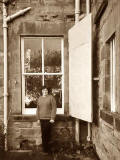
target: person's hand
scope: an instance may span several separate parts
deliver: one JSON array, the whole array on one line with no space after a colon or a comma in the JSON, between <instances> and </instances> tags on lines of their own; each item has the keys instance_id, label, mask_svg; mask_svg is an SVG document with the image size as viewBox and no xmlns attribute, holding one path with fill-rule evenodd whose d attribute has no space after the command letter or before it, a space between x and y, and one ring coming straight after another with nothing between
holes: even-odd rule
<instances>
[{"instance_id":1,"label":"person's hand","mask_svg":"<svg viewBox=\"0 0 120 160\"><path fill-rule=\"evenodd\" d=\"M54 120L52 119L50 119L50 123L54 123Z\"/></svg>"},{"instance_id":2,"label":"person's hand","mask_svg":"<svg viewBox=\"0 0 120 160\"><path fill-rule=\"evenodd\" d=\"M37 120L37 124L40 124L40 120Z\"/></svg>"}]
</instances>

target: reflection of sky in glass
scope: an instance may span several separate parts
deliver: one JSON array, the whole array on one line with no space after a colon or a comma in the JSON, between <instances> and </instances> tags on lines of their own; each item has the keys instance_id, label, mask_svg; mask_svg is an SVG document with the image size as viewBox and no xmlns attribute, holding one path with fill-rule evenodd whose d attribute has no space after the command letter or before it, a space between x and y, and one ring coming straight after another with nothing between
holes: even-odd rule
<instances>
[{"instance_id":1,"label":"reflection of sky in glass","mask_svg":"<svg viewBox=\"0 0 120 160\"><path fill-rule=\"evenodd\" d=\"M37 50L41 49L41 43L42 39L40 38L25 38L24 41L25 46L24 44L25 48L25 50L29 48L32 48L33 50Z\"/></svg>"},{"instance_id":2,"label":"reflection of sky in glass","mask_svg":"<svg viewBox=\"0 0 120 160\"><path fill-rule=\"evenodd\" d=\"M61 39L59 38L45 38L45 48L46 50L52 48L50 49L58 50L58 52L61 48Z\"/></svg>"}]
</instances>

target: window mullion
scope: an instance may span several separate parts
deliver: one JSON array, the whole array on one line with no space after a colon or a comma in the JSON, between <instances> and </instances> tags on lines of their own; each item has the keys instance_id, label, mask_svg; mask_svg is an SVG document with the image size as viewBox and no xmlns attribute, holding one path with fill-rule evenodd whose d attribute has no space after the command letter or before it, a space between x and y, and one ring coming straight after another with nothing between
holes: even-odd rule
<instances>
[{"instance_id":1,"label":"window mullion","mask_svg":"<svg viewBox=\"0 0 120 160\"><path fill-rule=\"evenodd\" d=\"M21 56L22 68L22 75L24 72L24 40L25 39L21 38Z\"/></svg>"},{"instance_id":2,"label":"window mullion","mask_svg":"<svg viewBox=\"0 0 120 160\"><path fill-rule=\"evenodd\" d=\"M62 87L61 85L62 89L62 108L64 112L64 41L62 37L61 42L61 55L62 65L61 63L62 71Z\"/></svg>"},{"instance_id":3,"label":"window mullion","mask_svg":"<svg viewBox=\"0 0 120 160\"><path fill-rule=\"evenodd\" d=\"M115 103L115 40L113 38L113 110L115 113L115 106L116 108Z\"/></svg>"},{"instance_id":4,"label":"window mullion","mask_svg":"<svg viewBox=\"0 0 120 160\"><path fill-rule=\"evenodd\" d=\"M113 38L110 43L110 52L111 60L110 58L111 62L111 111L114 112L115 112L115 106L116 108L115 103L115 41Z\"/></svg>"},{"instance_id":5,"label":"window mullion","mask_svg":"<svg viewBox=\"0 0 120 160\"><path fill-rule=\"evenodd\" d=\"M42 75L43 73L42 79L42 83L44 86L44 39L42 37Z\"/></svg>"},{"instance_id":6,"label":"window mullion","mask_svg":"<svg viewBox=\"0 0 120 160\"><path fill-rule=\"evenodd\" d=\"M111 100L111 112L113 109L113 63L112 50L112 40L110 43L110 63L111 61L110 66L110 86Z\"/></svg>"},{"instance_id":7,"label":"window mullion","mask_svg":"<svg viewBox=\"0 0 120 160\"><path fill-rule=\"evenodd\" d=\"M24 68L24 38L21 38L21 55L22 69L22 113L26 112L25 111L25 106L24 108L25 104L25 100L24 102L25 96L25 81Z\"/></svg>"},{"instance_id":8,"label":"window mullion","mask_svg":"<svg viewBox=\"0 0 120 160\"><path fill-rule=\"evenodd\" d=\"M42 75L64 75L61 73L23 73L24 76L29 75L27 76L32 75L39 75L37 76Z\"/></svg>"}]
</instances>

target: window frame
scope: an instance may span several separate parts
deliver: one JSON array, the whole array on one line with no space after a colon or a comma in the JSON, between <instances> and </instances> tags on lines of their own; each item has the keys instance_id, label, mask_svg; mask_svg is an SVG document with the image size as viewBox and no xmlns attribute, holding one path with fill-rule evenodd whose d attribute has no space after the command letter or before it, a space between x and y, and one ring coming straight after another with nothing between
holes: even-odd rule
<instances>
[{"instance_id":1,"label":"window frame","mask_svg":"<svg viewBox=\"0 0 120 160\"><path fill-rule=\"evenodd\" d=\"M110 38L109 42L110 48L110 108L111 112L116 112L116 47L114 46L116 46L115 42L116 44L115 35L114 35Z\"/></svg>"},{"instance_id":2,"label":"window frame","mask_svg":"<svg viewBox=\"0 0 120 160\"><path fill-rule=\"evenodd\" d=\"M44 86L44 76L49 75L60 75L62 78L62 87L61 85L62 93L62 108L57 108L57 114L64 114L64 37L62 36L54 36L50 35L52 36L21 36L20 40L21 42L21 65L22 71L20 72L22 72L21 76L22 80L22 114L29 115L35 115L36 113L36 108L25 108L25 103L24 98L25 100L25 76L31 75L35 75L42 76L42 82ZM40 73L25 73L24 70L24 39L27 38L42 38L42 72ZM57 73L48 73L44 72L44 38L60 38L61 40L61 72Z\"/></svg>"}]
</instances>

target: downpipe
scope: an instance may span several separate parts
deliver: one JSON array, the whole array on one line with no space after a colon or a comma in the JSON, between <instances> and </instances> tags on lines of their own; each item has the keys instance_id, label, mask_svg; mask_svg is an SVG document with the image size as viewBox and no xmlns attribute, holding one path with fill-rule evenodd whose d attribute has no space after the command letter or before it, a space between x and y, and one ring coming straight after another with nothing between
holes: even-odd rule
<instances>
[{"instance_id":1,"label":"downpipe","mask_svg":"<svg viewBox=\"0 0 120 160\"><path fill-rule=\"evenodd\" d=\"M4 47L3 45L4 53L4 131L5 139L5 143L4 147L6 152L8 150L7 143L7 136L8 120L8 103L7 105L8 97L8 91L7 80L8 82L7 67L8 67L7 64L7 31L8 27L7 23L16 18L19 16L23 15L24 14L30 10L32 8L30 7L29 7L25 9L21 10L16 13L12 15L7 17L7 11L6 0L3 0L3 37Z\"/></svg>"},{"instance_id":2,"label":"downpipe","mask_svg":"<svg viewBox=\"0 0 120 160\"><path fill-rule=\"evenodd\" d=\"M7 151L7 100L8 94L7 87L8 89L7 84L7 20L6 22L7 12L6 6L3 0L3 37L4 47L3 45L4 51L4 130L5 140L5 144L4 148L5 146L5 151Z\"/></svg>"}]
</instances>

